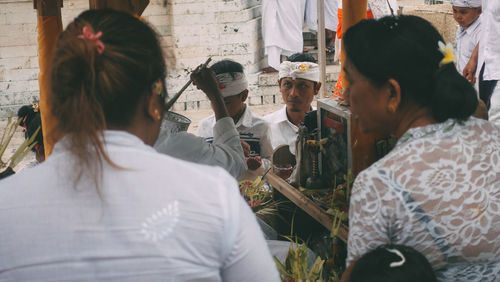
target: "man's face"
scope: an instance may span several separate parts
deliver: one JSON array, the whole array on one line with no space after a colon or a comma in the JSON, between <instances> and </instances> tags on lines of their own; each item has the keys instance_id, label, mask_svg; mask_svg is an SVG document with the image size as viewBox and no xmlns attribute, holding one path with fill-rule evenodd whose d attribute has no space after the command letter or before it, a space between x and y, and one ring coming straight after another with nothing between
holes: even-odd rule
<instances>
[{"instance_id":1,"label":"man's face","mask_svg":"<svg viewBox=\"0 0 500 282\"><path fill-rule=\"evenodd\" d=\"M318 92L321 83L317 83L315 88L315 83L312 81L298 78L294 80L290 77L286 77L281 79L280 84L280 91L282 95L284 103L285 103L288 111L295 112L307 112L310 110L312 101L314 97Z\"/></svg>"},{"instance_id":2,"label":"man's face","mask_svg":"<svg viewBox=\"0 0 500 282\"><path fill-rule=\"evenodd\" d=\"M481 12L481 8L473 8L461 7L453 6L452 8L453 12L453 16L455 20L461 27L466 28L468 27L480 16Z\"/></svg>"},{"instance_id":3,"label":"man's face","mask_svg":"<svg viewBox=\"0 0 500 282\"><path fill-rule=\"evenodd\" d=\"M244 99L242 99L242 93L239 94L223 98L226 108L228 112L229 116L233 117L233 118L238 114L244 109Z\"/></svg>"}]
</instances>

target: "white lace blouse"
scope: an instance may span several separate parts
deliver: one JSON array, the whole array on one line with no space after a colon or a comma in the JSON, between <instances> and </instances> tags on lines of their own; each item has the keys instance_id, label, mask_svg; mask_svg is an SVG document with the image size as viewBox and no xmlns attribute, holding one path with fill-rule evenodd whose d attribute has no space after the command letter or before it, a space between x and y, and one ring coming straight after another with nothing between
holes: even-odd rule
<instances>
[{"instance_id":1,"label":"white lace blouse","mask_svg":"<svg viewBox=\"0 0 500 282\"><path fill-rule=\"evenodd\" d=\"M472 118L462 124L452 120L437 124L411 129L401 137L396 146L387 156L359 174L353 186L349 216L348 265L379 245L390 243L411 246L425 255L436 271L439 281L494 281L500 277L500 129L487 121Z\"/></svg>"}]
</instances>

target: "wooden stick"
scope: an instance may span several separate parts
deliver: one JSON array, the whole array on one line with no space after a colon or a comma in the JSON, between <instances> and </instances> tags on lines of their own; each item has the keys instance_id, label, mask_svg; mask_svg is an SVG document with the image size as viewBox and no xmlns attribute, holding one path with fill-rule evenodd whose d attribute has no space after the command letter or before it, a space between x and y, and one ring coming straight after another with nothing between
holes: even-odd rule
<instances>
[{"instance_id":1,"label":"wooden stick","mask_svg":"<svg viewBox=\"0 0 500 282\"><path fill-rule=\"evenodd\" d=\"M189 80L174 97L167 102L165 106L165 111L168 111L178 99L180 96L187 88L192 82L192 81L190 78ZM205 63L200 67L202 68L207 67L211 60L211 57L209 57Z\"/></svg>"},{"instance_id":2,"label":"wooden stick","mask_svg":"<svg viewBox=\"0 0 500 282\"><path fill-rule=\"evenodd\" d=\"M287 198L308 214L314 219L330 231L333 226L333 216L327 213L305 195L272 172L267 173L267 179L270 185L281 193ZM344 242L347 242L348 234L348 228L342 224L337 235L338 238Z\"/></svg>"}]
</instances>

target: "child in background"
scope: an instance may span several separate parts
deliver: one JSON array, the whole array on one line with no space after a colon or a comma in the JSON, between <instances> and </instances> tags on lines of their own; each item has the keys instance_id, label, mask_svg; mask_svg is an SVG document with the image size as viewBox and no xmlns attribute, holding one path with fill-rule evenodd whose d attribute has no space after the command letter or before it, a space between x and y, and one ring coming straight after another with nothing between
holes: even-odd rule
<instances>
[{"instance_id":1,"label":"child in background","mask_svg":"<svg viewBox=\"0 0 500 282\"><path fill-rule=\"evenodd\" d=\"M457 61L456 66L459 73L463 74L464 67L467 65L476 46L478 44L481 31L481 23L480 17L481 11L481 0L452 0L453 17L459 26L456 36L456 51Z\"/></svg>"},{"instance_id":2,"label":"child in background","mask_svg":"<svg viewBox=\"0 0 500 282\"><path fill-rule=\"evenodd\" d=\"M349 282L371 281L372 282L414 282L421 281L432 282L437 281L436 277L431 265L422 254L410 247L399 245L382 245L362 256L355 264L350 274Z\"/></svg>"}]
</instances>

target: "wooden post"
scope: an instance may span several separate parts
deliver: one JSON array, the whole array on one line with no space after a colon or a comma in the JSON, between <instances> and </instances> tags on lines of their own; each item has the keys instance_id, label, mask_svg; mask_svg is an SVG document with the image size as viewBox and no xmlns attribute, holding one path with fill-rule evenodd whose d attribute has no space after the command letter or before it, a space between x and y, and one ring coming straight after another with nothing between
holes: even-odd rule
<instances>
[{"instance_id":1,"label":"wooden post","mask_svg":"<svg viewBox=\"0 0 500 282\"><path fill-rule=\"evenodd\" d=\"M57 120L53 117L51 105L48 102L51 94L50 83L50 68L58 36L62 31L61 9L62 5L62 0L34 0L34 6L37 10L38 49L39 57L39 77L38 75L40 94L40 99L39 103L41 116L45 154L47 156L51 153L53 146L59 137L57 130Z\"/></svg>"},{"instance_id":2,"label":"wooden post","mask_svg":"<svg viewBox=\"0 0 500 282\"><path fill-rule=\"evenodd\" d=\"M367 10L367 0L342 0L342 34L344 34L349 28L357 23L362 20L366 18ZM341 66L343 66L345 59L345 49L343 45L343 41L342 39L341 55L340 60L341 62ZM347 82L343 70L341 70L342 83L344 88L347 86Z\"/></svg>"},{"instance_id":3,"label":"wooden post","mask_svg":"<svg viewBox=\"0 0 500 282\"><path fill-rule=\"evenodd\" d=\"M89 9L98 9L109 8L130 13L134 15L140 16L148 5L150 0L89 0Z\"/></svg>"},{"instance_id":4,"label":"wooden post","mask_svg":"<svg viewBox=\"0 0 500 282\"><path fill-rule=\"evenodd\" d=\"M319 92L319 97L326 97L326 44L325 27L324 6L325 0L317 0L318 29L317 33L318 45L318 62L320 69L320 76L321 88Z\"/></svg>"}]
</instances>

